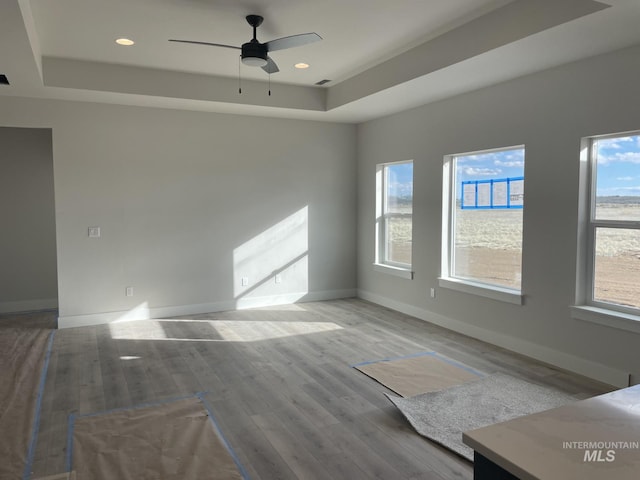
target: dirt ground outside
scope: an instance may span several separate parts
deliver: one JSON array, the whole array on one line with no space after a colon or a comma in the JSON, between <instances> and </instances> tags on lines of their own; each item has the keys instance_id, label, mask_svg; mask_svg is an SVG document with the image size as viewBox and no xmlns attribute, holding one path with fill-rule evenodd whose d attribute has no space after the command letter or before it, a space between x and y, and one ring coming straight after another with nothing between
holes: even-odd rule
<instances>
[{"instance_id":1,"label":"dirt ground outside","mask_svg":"<svg viewBox=\"0 0 640 480\"><path fill-rule=\"evenodd\" d=\"M614 256L597 256L595 279L595 299L599 301L640 308L640 258L634 254L623 254ZM457 248L456 253L459 267L455 275L479 281L516 289L520 288L520 269L521 257L519 251L511 250L501 250L485 248Z\"/></svg>"},{"instance_id":2,"label":"dirt ground outside","mask_svg":"<svg viewBox=\"0 0 640 480\"><path fill-rule=\"evenodd\" d=\"M595 278L595 289L594 296L595 300L640 308L640 257L636 254L624 254L626 255L608 256L598 256L596 261Z\"/></svg>"},{"instance_id":3,"label":"dirt ground outside","mask_svg":"<svg viewBox=\"0 0 640 480\"><path fill-rule=\"evenodd\" d=\"M520 289L521 255L522 210L457 210L456 215L456 275L506 287ZM594 299L604 302L640 308L640 230L604 228L599 230L597 238L596 255ZM640 218L640 205L610 205L599 205L599 212L604 218L620 220Z\"/></svg>"}]
</instances>

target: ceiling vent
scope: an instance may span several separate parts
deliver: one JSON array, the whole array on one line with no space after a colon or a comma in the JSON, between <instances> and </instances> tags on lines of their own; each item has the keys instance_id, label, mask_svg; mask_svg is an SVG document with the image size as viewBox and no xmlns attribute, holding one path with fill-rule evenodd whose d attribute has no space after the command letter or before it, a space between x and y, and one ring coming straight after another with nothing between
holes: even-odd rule
<instances>
[{"instance_id":1,"label":"ceiling vent","mask_svg":"<svg viewBox=\"0 0 640 480\"><path fill-rule=\"evenodd\" d=\"M324 80L320 80L314 84L320 86L325 84L331 81L332 80L326 79L322 79Z\"/></svg>"},{"instance_id":2,"label":"ceiling vent","mask_svg":"<svg viewBox=\"0 0 640 480\"><path fill-rule=\"evenodd\" d=\"M9 85L9 82L5 74L0 74L0 85Z\"/></svg>"}]
</instances>

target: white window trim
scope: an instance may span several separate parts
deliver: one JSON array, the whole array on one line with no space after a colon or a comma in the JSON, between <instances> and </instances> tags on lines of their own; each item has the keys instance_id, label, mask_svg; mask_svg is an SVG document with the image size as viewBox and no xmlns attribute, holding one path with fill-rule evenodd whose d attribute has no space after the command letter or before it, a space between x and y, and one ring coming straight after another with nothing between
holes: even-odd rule
<instances>
[{"instance_id":1,"label":"white window trim","mask_svg":"<svg viewBox=\"0 0 640 480\"><path fill-rule=\"evenodd\" d=\"M452 199L455 188L455 176L453 170L453 162L456 157L477 153L484 153L518 149L525 149L523 144L509 147L464 153L445 155L443 162L443 186L442 217L442 230L441 275L438 280L440 287L488 298L507 303L519 305L524 305L524 296L520 290L512 289L495 285L487 284L463 278L452 276L451 271L454 259L452 227L455 205Z\"/></svg>"},{"instance_id":2,"label":"white window trim","mask_svg":"<svg viewBox=\"0 0 640 480\"><path fill-rule=\"evenodd\" d=\"M594 172L595 157L593 153L594 142L601 139L622 137L630 135L640 135L640 130L585 138L581 141L580 166L580 186L577 260L575 305L570 307L572 318L640 334L640 309L598 301L593 298L595 261L595 233L597 228L616 227L634 227L640 229L640 221L595 220L595 210L596 196L592 194L596 188L596 176Z\"/></svg>"},{"instance_id":3,"label":"white window trim","mask_svg":"<svg viewBox=\"0 0 640 480\"><path fill-rule=\"evenodd\" d=\"M410 269L402 267L398 267L386 264L374 263L373 267L375 271L396 276L407 279L412 280L414 276L414 272Z\"/></svg>"},{"instance_id":4,"label":"white window trim","mask_svg":"<svg viewBox=\"0 0 640 480\"><path fill-rule=\"evenodd\" d=\"M439 284L440 287L475 295L507 303L519 305L523 305L523 296L519 291L492 285L454 277L439 277Z\"/></svg>"},{"instance_id":5,"label":"white window trim","mask_svg":"<svg viewBox=\"0 0 640 480\"><path fill-rule=\"evenodd\" d=\"M605 308L601 308L593 306L583 305L575 305L571 307L571 316L575 319L615 328L618 329L635 333L640 333L640 316L620 312Z\"/></svg>"},{"instance_id":6,"label":"white window trim","mask_svg":"<svg viewBox=\"0 0 640 480\"><path fill-rule=\"evenodd\" d=\"M413 220L413 214L384 214L385 193L386 193L385 167L392 165L408 164L409 163L413 164L413 160L404 160L400 161L383 163L376 165L376 193L375 226L375 251L374 270L383 273L389 274L403 278L412 280L414 275L411 264L405 264L397 262L385 261L386 254L382 250L386 248L385 219L392 217L411 217Z\"/></svg>"}]
</instances>

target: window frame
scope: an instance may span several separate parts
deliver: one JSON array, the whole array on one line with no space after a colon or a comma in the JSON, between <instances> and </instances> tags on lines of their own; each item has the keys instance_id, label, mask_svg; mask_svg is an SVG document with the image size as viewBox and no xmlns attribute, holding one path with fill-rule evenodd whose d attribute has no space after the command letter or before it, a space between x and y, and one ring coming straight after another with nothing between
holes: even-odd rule
<instances>
[{"instance_id":1,"label":"window frame","mask_svg":"<svg viewBox=\"0 0 640 480\"><path fill-rule=\"evenodd\" d=\"M525 150L525 145L510 146L446 155L443 160L443 191L442 214L442 232L441 273L438 280L441 287L488 298L511 304L522 305L524 297L521 290L488 283L469 278L453 276L455 257L455 226L456 204L455 196L456 192L456 174L455 167L457 158L477 154L484 154L514 150Z\"/></svg>"},{"instance_id":2,"label":"window frame","mask_svg":"<svg viewBox=\"0 0 640 480\"><path fill-rule=\"evenodd\" d=\"M403 160L399 161L381 163L376 165L376 183L375 242L375 253L374 270L390 274L409 279L413 279L412 263L396 262L388 259L388 246L387 231L386 227L390 219L399 218L410 218L412 226L411 231L412 245L413 247L413 213L399 213L387 211L387 203L388 167L398 165L411 164L413 168L414 160ZM412 191L411 204L413 209L413 189Z\"/></svg>"},{"instance_id":3,"label":"window frame","mask_svg":"<svg viewBox=\"0 0 640 480\"><path fill-rule=\"evenodd\" d=\"M588 201L586 223L587 234L586 239L586 275L582 282L584 286L585 297L582 302L587 306L598 310L626 316L640 316L640 308L630 307L618 304L596 300L595 293L596 235L598 228L615 228L635 230L640 231L640 220L615 220L605 219L597 220L596 215L597 189L597 141L632 136L640 136L640 131L620 133L589 137L587 150L588 188L587 197Z\"/></svg>"}]
</instances>

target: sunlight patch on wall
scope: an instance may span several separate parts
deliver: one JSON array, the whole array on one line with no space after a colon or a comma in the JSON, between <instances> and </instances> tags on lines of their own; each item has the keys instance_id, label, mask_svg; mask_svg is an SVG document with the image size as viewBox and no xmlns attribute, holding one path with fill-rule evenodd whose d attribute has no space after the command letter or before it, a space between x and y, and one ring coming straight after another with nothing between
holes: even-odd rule
<instances>
[{"instance_id":1,"label":"sunlight patch on wall","mask_svg":"<svg viewBox=\"0 0 640 480\"><path fill-rule=\"evenodd\" d=\"M135 320L142 320L151 318L150 308L149 310L148 302L145 301L123 314L114 321L114 323L121 322L127 322Z\"/></svg>"},{"instance_id":2,"label":"sunlight patch on wall","mask_svg":"<svg viewBox=\"0 0 640 480\"><path fill-rule=\"evenodd\" d=\"M237 307L252 306L246 298L273 298L274 303L286 303L297 300L308 293L308 207L306 206L262 232L238 247L233 251L234 285L234 297L238 303ZM248 305L242 305L241 299Z\"/></svg>"}]
</instances>

